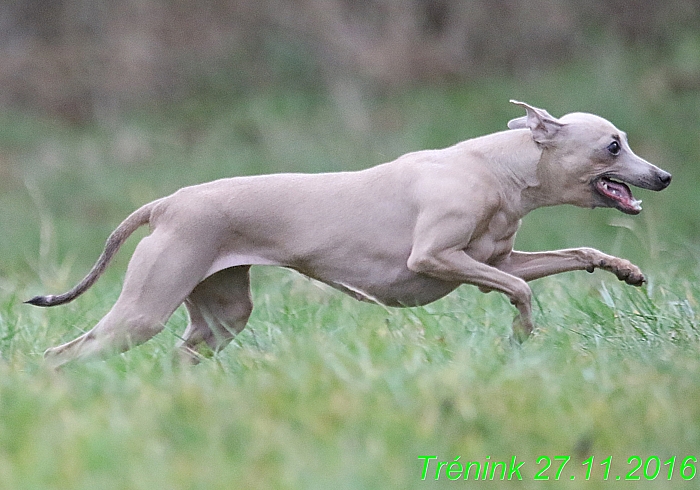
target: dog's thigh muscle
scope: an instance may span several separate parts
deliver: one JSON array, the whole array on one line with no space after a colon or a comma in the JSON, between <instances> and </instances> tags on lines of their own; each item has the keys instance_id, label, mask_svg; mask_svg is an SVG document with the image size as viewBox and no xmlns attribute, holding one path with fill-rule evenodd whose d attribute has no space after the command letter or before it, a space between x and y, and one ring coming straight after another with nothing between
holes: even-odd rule
<instances>
[{"instance_id":1,"label":"dog's thigh muscle","mask_svg":"<svg viewBox=\"0 0 700 490\"><path fill-rule=\"evenodd\" d=\"M122 352L149 339L162 330L166 321L202 279L213 259L206 247L194 249L156 232L139 243L130 261L121 294L113 307L93 329L72 341L46 351L47 362L57 367L75 359L100 358L117 352Z\"/></svg>"},{"instance_id":2,"label":"dog's thigh muscle","mask_svg":"<svg viewBox=\"0 0 700 490\"><path fill-rule=\"evenodd\" d=\"M249 266L241 266L225 269L214 274L198 284L185 301L190 317L190 322L179 344L184 358L196 361L199 349L204 343L212 350L216 352L225 347L245 326L252 310L252 304L249 281Z\"/></svg>"}]
</instances>

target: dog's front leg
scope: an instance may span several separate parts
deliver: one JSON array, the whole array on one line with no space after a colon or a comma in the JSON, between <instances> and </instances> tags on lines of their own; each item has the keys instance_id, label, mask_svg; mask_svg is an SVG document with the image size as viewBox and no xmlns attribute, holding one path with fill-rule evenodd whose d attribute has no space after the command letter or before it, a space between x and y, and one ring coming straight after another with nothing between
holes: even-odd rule
<instances>
[{"instance_id":1,"label":"dog's front leg","mask_svg":"<svg viewBox=\"0 0 700 490\"><path fill-rule=\"evenodd\" d=\"M618 279L634 286L640 286L645 282L645 277L639 268L628 260L608 255L593 248L576 248L535 253L513 251L506 259L495 265L500 270L528 281L568 271L581 270L592 272L597 268L603 269L616 275Z\"/></svg>"},{"instance_id":2,"label":"dog's front leg","mask_svg":"<svg viewBox=\"0 0 700 490\"><path fill-rule=\"evenodd\" d=\"M428 275L445 281L471 284L487 290L496 290L504 293L518 310L519 314L513 323L513 334L516 339L521 340L528 336L533 329L531 306L531 289L524 280L520 278L475 260L460 249L452 249L437 251L418 251L414 249L407 263L409 269L417 273Z\"/></svg>"}]
</instances>

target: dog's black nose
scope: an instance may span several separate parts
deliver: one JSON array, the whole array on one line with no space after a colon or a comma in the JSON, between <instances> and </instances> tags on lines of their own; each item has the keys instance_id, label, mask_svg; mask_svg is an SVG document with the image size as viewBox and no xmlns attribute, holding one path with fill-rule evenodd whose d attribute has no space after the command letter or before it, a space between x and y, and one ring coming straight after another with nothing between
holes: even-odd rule
<instances>
[{"instance_id":1,"label":"dog's black nose","mask_svg":"<svg viewBox=\"0 0 700 490\"><path fill-rule=\"evenodd\" d=\"M662 172L658 177L660 184L661 182L662 188L666 188L671 182L672 178L671 174L667 172Z\"/></svg>"}]
</instances>

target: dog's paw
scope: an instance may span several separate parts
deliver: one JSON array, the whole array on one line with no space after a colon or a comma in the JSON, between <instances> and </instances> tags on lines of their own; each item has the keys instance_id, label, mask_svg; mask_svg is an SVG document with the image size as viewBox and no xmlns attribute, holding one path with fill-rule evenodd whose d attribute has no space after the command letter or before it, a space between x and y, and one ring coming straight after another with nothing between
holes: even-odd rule
<instances>
[{"instance_id":1,"label":"dog's paw","mask_svg":"<svg viewBox=\"0 0 700 490\"><path fill-rule=\"evenodd\" d=\"M637 270L637 272L634 272L628 276L625 280L626 283L636 287L640 287L647 281L644 275L641 271Z\"/></svg>"},{"instance_id":2,"label":"dog's paw","mask_svg":"<svg viewBox=\"0 0 700 490\"><path fill-rule=\"evenodd\" d=\"M646 281L645 277L640 268L625 259L615 258L610 260L604 259L599 262L596 266L615 274L619 280L626 282L627 284L639 287Z\"/></svg>"},{"instance_id":3,"label":"dog's paw","mask_svg":"<svg viewBox=\"0 0 700 490\"><path fill-rule=\"evenodd\" d=\"M531 319L524 319L521 315L517 315L513 321L512 328L512 333L511 340L518 344L521 344L527 340L531 335L534 329L534 326Z\"/></svg>"}]
</instances>

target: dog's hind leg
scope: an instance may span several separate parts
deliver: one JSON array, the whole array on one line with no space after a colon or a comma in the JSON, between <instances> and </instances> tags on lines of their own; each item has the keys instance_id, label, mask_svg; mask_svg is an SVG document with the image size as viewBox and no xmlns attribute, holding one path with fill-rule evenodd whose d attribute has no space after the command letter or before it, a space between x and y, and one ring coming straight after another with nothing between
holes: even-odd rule
<instances>
[{"instance_id":1,"label":"dog's hind leg","mask_svg":"<svg viewBox=\"0 0 700 490\"><path fill-rule=\"evenodd\" d=\"M181 359L190 362L196 362L209 351L217 352L225 347L245 326L252 311L252 304L249 281L249 266L240 266L222 270L210 276L196 286L185 302L190 318L190 323L184 333L179 345Z\"/></svg>"},{"instance_id":2,"label":"dog's hind leg","mask_svg":"<svg viewBox=\"0 0 700 490\"><path fill-rule=\"evenodd\" d=\"M211 264L213 256L201 251L209 249L188 246L168 234L156 232L139 242L129 264L120 296L110 311L89 331L70 342L47 350L45 356L47 363L55 368L73 360L100 358L119 352L123 352L148 340L162 330L166 321L203 278Z\"/></svg>"}]
</instances>

